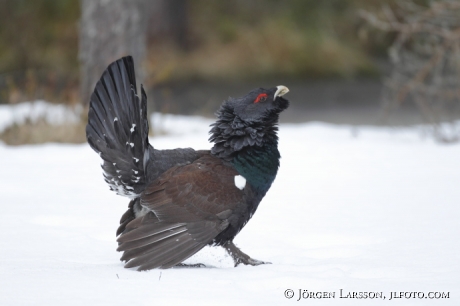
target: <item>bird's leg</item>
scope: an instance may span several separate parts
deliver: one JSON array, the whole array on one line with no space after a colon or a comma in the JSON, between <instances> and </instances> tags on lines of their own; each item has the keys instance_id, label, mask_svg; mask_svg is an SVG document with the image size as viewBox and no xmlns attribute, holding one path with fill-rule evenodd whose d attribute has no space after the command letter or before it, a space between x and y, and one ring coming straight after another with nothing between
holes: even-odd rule
<instances>
[{"instance_id":1,"label":"bird's leg","mask_svg":"<svg viewBox=\"0 0 460 306\"><path fill-rule=\"evenodd\" d=\"M264 264L271 264L270 262L266 262L254 259L240 250L232 241L229 241L222 245L233 259L235 264L235 267L242 263L246 265L252 265L254 266Z\"/></svg>"}]
</instances>

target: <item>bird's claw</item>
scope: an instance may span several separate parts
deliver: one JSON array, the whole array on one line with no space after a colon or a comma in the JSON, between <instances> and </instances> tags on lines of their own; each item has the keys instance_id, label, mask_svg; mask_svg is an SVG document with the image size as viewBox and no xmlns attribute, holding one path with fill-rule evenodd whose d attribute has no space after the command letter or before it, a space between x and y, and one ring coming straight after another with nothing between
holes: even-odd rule
<instances>
[{"instance_id":1,"label":"bird's claw","mask_svg":"<svg viewBox=\"0 0 460 306\"><path fill-rule=\"evenodd\" d=\"M235 261L235 267L242 263L242 264L256 266L264 264L273 264L270 262L266 262L259 260L251 258L246 259L240 258L237 259L233 261Z\"/></svg>"},{"instance_id":2,"label":"bird's claw","mask_svg":"<svg viewBox=\"0 0 460 306\"><path fill-rule=\"evenodd\" d=\"M233 243L232 241L227 241L223 246L227 251L234 261L235 267L242 263L242 264L256 266L263 264L271 264L271 262L266 262L251 258L251 257L243 252L237 247Z\"/></svg>"}]
</instances>

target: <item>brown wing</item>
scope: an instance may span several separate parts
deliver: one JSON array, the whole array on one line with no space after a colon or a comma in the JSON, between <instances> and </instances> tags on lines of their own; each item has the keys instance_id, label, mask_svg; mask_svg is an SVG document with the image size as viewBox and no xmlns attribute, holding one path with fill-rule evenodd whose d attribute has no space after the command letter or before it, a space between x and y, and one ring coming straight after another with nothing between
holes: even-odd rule
<instances>
[{"instance_id":1,"label":"brown wing","mask_svg":"<svg viewBox=\"0 0 460 306\"><path fill-rule=\"evenodd\" d=\"M207 155L191 164L172 168L147 187L141 197L141 205L151 211L144 216L139 217L128 223L124 232L118 239L119 245L118 251L124 251L122 259L128 262L125 267L134 267L139 266L138 270L144 270L156 268L168 268L183 261L197 252L210 242L229 225L228 218L236 207L243 201L243 192L235 186L234 177L239 173L231 167L224 165L220 159Z\"/></svg>"}]
</instances>

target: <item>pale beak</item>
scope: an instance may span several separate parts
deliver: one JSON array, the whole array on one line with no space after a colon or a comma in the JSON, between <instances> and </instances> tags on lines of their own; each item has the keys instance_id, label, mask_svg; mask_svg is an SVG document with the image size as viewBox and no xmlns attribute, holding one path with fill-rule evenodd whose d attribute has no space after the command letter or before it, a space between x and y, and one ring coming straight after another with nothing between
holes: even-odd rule
<instances>
[{"instance_id":1,"label":"pale beak","mask_svg":"<svg viewBox=\"0 0 460 306\"><path fill-rule=\"evenodd\" d=\"M289 92L289 90L286 86L280 85L281 86L277 86L277 89L274 95L274 99L276 99L276 98L284 95Z\"/></svg>"}]
</instances>

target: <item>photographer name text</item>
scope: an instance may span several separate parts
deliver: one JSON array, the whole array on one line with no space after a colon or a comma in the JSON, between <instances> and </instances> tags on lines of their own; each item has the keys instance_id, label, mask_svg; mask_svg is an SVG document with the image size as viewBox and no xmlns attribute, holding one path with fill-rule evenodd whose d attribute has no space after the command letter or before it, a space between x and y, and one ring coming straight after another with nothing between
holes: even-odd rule
<instances>
[{"instance_id":1,"label":"photographer name text","mask_svg":"<svg viewBox=\"0 0 460 306\"><path fill-rule=\"evenodd\" d=\"M297 301L309 299L378 299L389 300L416 299L450 299L450 292L431 291L427 292L417 291L392 291L388 292L370 291L349 291L344 289L340 289L336 291L313 291L305 289L285 289L284 296L288 299L292 299Z\"/></svg>"}]
</instances>

